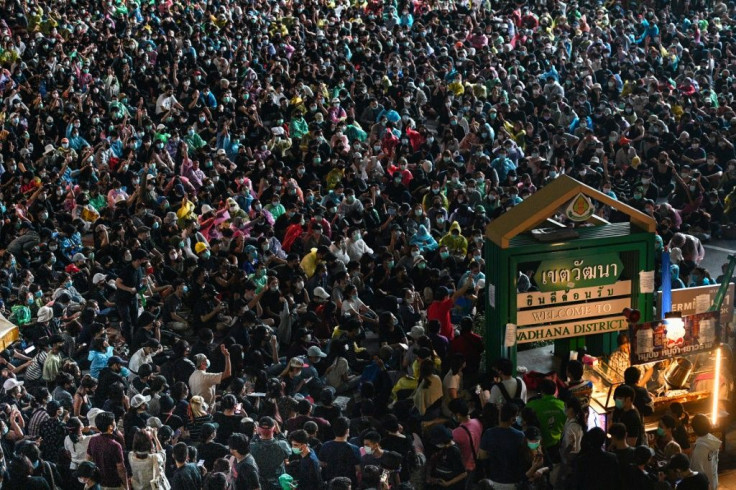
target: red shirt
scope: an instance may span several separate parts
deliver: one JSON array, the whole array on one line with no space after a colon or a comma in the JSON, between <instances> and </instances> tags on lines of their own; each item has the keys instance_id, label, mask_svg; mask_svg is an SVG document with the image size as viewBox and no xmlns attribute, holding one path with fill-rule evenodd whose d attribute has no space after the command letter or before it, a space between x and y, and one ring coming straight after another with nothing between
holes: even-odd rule
<instances>
[{"instance_id":1,"label":"red shirt","mask_svg":"<svg viewBox=\"0 0 736 490\"><path fill-rule=\"evenodd\" d=\"M441 326L440 334L444 336L451 341L454 336L454 329L451 320L450 312L454 305L454 301L450 296L441 301L433 301L429 306L427 310L427 317L428 321L437 320L440 322Z\"/></svg>"},{"instance_id":2,"label":"red shirt","mask_svg":"<svg viewBox=\"0 0 736 490\"><path fill-rule=\"evenodd\" d=\"M122 446L112 435L106 434L100 434L90 438L87 453L101 471L101 478L100 485L104 487L121 487L123 483L118 474L117 465L124 463Z\"/></svg>"},{"instance_id":3,"label":"red shirt","mask_svg":"<svg viewBox=\"0 0 736 490\"><path fill-rule=\"evenodd\" d=\"M468 332L466 333L462 333L451 342L450 349L451 353L459 353L465 356L466 362L466 372L475 373L478 371L481 359L481 355L484 349L484 345L482 337L472 332Z\"/></svg>"}]
</instances>

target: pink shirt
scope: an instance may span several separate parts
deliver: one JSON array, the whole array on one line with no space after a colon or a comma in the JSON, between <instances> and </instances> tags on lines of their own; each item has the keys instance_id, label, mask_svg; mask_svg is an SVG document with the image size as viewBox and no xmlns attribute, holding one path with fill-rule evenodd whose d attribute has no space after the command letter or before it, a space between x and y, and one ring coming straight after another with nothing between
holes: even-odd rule
<instances>
[{"instance_id":1,"label":"pink shirt","mask_svg":"<svg viewBox=\"0 0 736 490\"><path fill-rule=\"evenodd\" d=\"M476 419L471 419L454 429L452 433L453 439L461 452L463 463L468 471L474 470L476 466L473 453L474 448L476 456L479 451L483 428L481 422ZM468 432L472 438L472 449L470 445L470 438Z\"/></svg>"}]
</instances>

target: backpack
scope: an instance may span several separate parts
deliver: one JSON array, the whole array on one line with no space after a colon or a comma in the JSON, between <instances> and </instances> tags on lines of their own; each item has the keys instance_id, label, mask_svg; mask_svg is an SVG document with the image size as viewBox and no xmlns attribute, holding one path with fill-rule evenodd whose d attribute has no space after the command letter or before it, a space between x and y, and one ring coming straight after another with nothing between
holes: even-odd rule
<instances>
[{"instance_id":1,"label":"backpack","mask_svg":"<svg viewBox=\"0 0 736 490\"><path fill-rule=\"evenodd\" d=\"M521 398L522 387L520 378L517 377L515 378L516 384L515 394L512 398L509 394L503 382L500 382L496 384L505 400L507 403Z\"/></svg>"}]
</instances>

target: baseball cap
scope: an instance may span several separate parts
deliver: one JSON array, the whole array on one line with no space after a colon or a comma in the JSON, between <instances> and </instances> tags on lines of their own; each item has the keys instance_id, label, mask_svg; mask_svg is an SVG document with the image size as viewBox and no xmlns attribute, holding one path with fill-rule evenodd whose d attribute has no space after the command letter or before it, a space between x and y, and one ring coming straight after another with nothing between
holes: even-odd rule
<instances>
[{"instance_id":1,"label":"baseball cap","mask_svg":"<svg viewBox=\"0 0 736 490\"><path fill-rule=\"evenodd\" d=\"M111 366L115 364L122 364L123 366L127 362L120 357L118 356L113 356L108 359L107 366Z\"/></svg>"},{"instance_id":2,"label":"baseball cap","mask_svg":"<svg viewBox=\"0 0 736 490\"><path fill-rule=\"evenodd\" d=\"M275 421L272 417L266 416L262 416L259 421L258 424L260 428L266 428L270 429L275 427L276 425Z\"/></svg>"},{"instance_id":3,"label":"baseball cap","mask_svg":"<svg viewBox=\"0 0 736 490\"><path fill-rule=\"evenodd\" d=\"M137 408L146 403L150 402L151 398L150 396L140 394L136 394L131 400L130 403L132 407Z\"/></svg>"},{"instance_id":4,"label":"baseball cap","mask_svg":"<svg viewBox=\"0 0 736 490\"><path fill-rule=\"evenodd\" d=\"M93 284L98 284L107 280L107 275L100 273L96 273L93 277Z\"/></svg>"},{"instance_id":5,"label":"baseball cap","mask_svg":"<svg viewBox=\"0 0 736 490\"><path fill-rule=\"evenodd\" d=\"M310 346L307 352L307 356L310 357L319 357L323 358L327 357L327 353L326 355L318 346Z\"/></svg>"},{"instance_id":6,"label":"baseball cap","mask_svg":"<svg viewBox=\"0 0 736 490\"><path fill-rule=\"evenodd\" d=\"M7 391L11 390L16 387L21 386L25 383L14 378L9 378L4 382L3 387L4 390Z\"/></svg>"},{"instance_id":7,"label":"baseball cap","mask_svg":"<svg viewBox=\"0 0 736 490\"><path fill-rule=\"evenodd\" d=\"M326 292L324 288L320 287L316 287L313 292L313 295L318 298L325 299L325 300L330 298L330 295Z\"/></svg>"}]
</instances>

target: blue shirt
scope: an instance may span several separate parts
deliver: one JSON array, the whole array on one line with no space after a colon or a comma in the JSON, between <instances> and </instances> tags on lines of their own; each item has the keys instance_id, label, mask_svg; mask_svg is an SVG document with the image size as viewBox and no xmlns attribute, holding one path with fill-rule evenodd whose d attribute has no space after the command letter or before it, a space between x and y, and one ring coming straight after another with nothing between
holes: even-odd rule
<instances>
[{"instance_id":1,"label":"blue shirt","mask_svg":"<svg viewBox=\"0 0 736 490\"><path fill-rule=\"evenodd\" d=\"M520 431L511 427L507 428L497 426L486 430L481 439L480 449L484 450L488 456L487 462L488 476L493 482L500 483L510 484L518 482L521 469L520 449L525 435Z\"/></svg>"}]
</instances>

